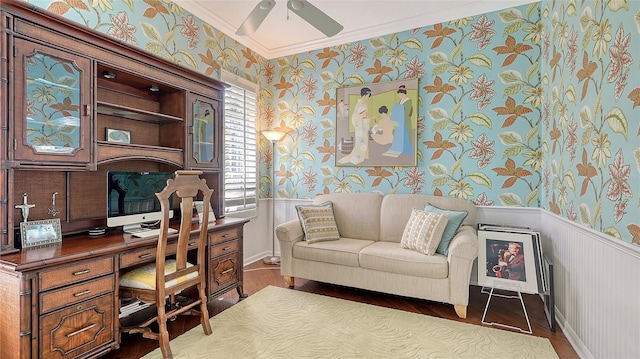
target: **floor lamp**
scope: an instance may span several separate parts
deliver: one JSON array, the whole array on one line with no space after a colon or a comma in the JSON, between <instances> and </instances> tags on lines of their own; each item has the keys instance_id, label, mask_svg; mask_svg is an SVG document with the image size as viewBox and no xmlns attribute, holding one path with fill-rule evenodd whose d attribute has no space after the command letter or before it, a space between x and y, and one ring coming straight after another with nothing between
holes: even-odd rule
<instances>
[{"instance_id":1,"label":"floor lamp","mask_svg":"<svg viewBox=\"0 0 640 359\"><path fill-rule=\"evenodd\" d=\"M264 258L264 264L280 264L280 257L275 255L275 237L274 233L275 201L275 182L274 178L275 156L275 146L276 142L280 140L285 134L285 133L279 131L269 130L265 130L267 131L262 131L262 135L269 140L272 144L272 164L271 168L272 188L271 213L271 221L270 228L271 226L272 255Z\"/></svg>"}]
</instances>

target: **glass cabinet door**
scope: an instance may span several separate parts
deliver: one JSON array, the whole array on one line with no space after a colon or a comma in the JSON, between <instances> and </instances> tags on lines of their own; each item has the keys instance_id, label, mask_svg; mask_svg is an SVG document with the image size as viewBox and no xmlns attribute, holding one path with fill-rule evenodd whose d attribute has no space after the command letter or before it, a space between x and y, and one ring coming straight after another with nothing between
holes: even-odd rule
<instances>
[{"instance_id":1,"label":"glass cabinet door","mask_svg":"<svg viewBox=\"0 0 640 359\"><path fill-rule=\"evenodd\" d=\"M14 141L15 159L19 161L51 161L67 163L86 163L90 161L90 115L89 99L91 79L90 72L90 59L81 57L17 38L15 42L17 51L15 73L16 79L15 83L16 109Z\"/></svg>"},{"instance_id":2,"label":"glass cabinet door","mask_svg":"<svg viewBox=\"0 0 640 359\"><path fill-rule=\"evenodd\" d=\"M219 106L218 101L195 95L192 100L191 133L192 137L191 146L191 153L190 164L192 168L215 168L219 167L218 139L219 137L217 125Z\"/></svg>"}]
</instances>

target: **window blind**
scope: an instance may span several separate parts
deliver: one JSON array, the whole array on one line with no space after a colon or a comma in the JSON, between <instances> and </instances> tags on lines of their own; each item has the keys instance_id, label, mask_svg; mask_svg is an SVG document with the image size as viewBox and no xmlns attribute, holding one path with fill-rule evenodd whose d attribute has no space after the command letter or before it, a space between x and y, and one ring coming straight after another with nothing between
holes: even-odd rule
<instances>
[{"instance_id":1,"label":"window blind","mask_svg":"<svg viewBox=\"0 0 640 359\"><path fill-rule=\"evenodd\" d=\"M223 73L222 80L231 86L225 89L224 116L225 182L224 189L225 213L232 216L250 217L256 215L257 197L257 132L256 128L257 98L255 84L243 84L235 75Z\"/></svg>"}]
</instances>

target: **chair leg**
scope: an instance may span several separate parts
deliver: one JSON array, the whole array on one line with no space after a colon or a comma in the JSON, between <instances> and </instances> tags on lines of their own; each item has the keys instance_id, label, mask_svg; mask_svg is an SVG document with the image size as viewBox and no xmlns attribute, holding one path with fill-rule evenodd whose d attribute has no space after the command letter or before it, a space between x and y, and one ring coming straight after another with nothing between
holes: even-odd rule
<instances>
[{"instance_id":1,"label":"chair leg","mask_svg":"<svg viewBox=\"0 0 640 359\"><path fill-rule=\"evenodd\" d=\"M207 296L205 292L204 285L200 284L198 288L201 303L200 304L200 310L201 322L203 330L206 335L211 335L212 331L211 326L209 320L209 315L207 305Z\"/></svg>"},{"instance_id":2,"label":"chair leg","mask_svg":"<svg viewBox=\"0 0 640 359\"><path fill-rule=\"evenodd\" d=\"M166 312L164 306L157 306L157 321L159 329L158 332L158 337L159 345L164 359L172 359L173 357L170 346L169 342L170 340L167 325L167 317Z\"/></svg>"},{"instance_id":3,"label":"chair leg","mask_svg":"<svg viewBox=\"0 0 640 359\"><path fill-rule=\"evenodd\" d=\"M159 334L158 336L159 344L164 359L172 359L173 357L170 346L170 342L168 330L167 329L166 318L163 314L163 318L158 318Z\"/></svg>"}]
</instances>

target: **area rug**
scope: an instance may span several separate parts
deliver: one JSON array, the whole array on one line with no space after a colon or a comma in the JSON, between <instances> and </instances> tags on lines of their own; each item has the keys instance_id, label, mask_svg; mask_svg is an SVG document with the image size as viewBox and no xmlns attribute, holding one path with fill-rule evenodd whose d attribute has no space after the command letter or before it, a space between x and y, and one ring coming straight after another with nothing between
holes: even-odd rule
<instances>
[{"instance_id":1,"label":"area rug","mask_svg":"<svg viewBox=\"0 0 640 359\"><path fill-rule=\"evenodd\" d=\"M559 358L548 339L392 309L272 286L268 286L210 319L213 334L205 336L200 325L171 341L171 347L175 358L195 359L202 358L359 358L492 358ZM162 358L158 349L143 358Z\"/></svg>"}]
</instances>

